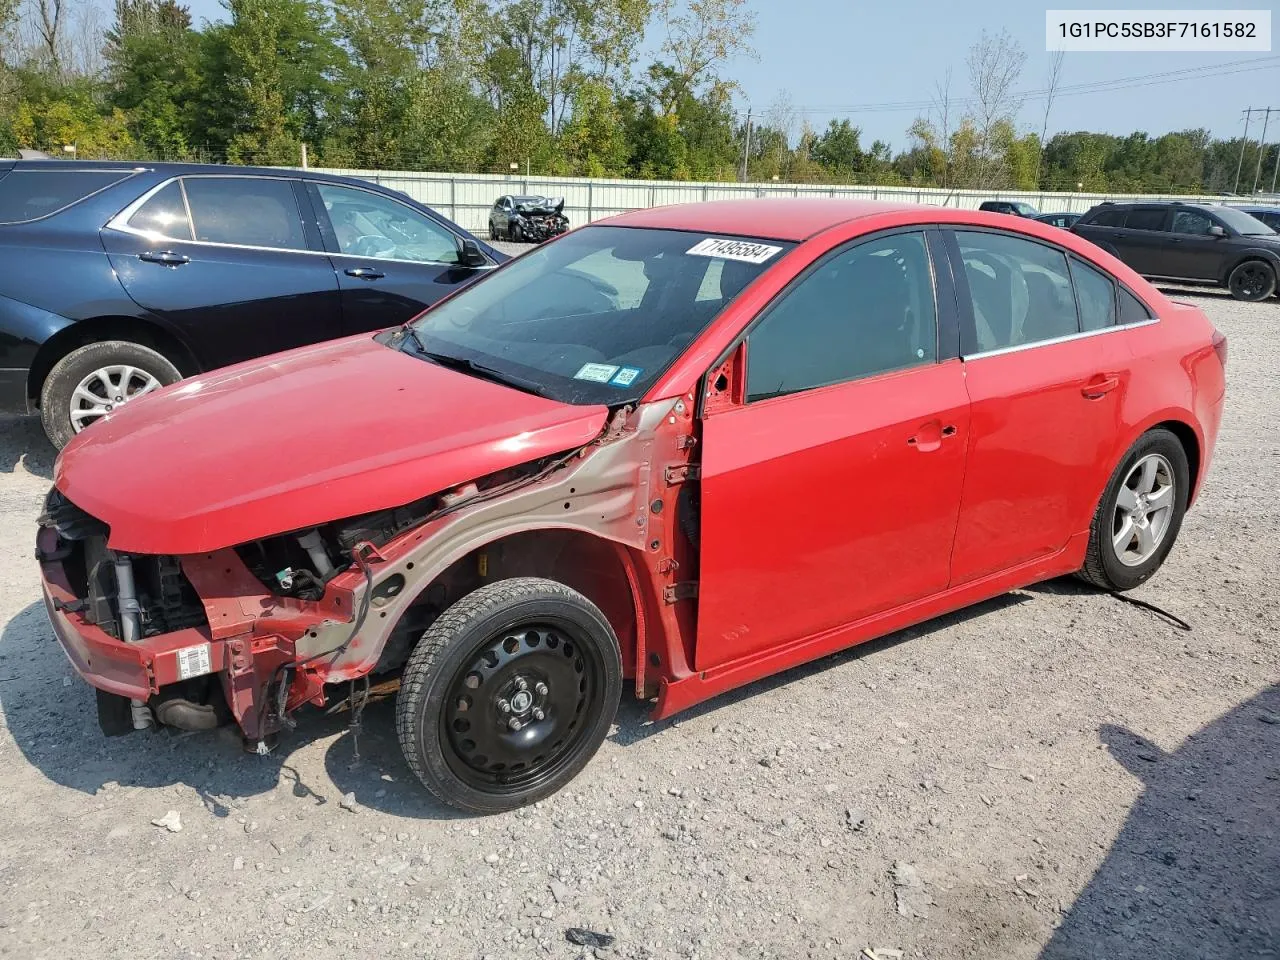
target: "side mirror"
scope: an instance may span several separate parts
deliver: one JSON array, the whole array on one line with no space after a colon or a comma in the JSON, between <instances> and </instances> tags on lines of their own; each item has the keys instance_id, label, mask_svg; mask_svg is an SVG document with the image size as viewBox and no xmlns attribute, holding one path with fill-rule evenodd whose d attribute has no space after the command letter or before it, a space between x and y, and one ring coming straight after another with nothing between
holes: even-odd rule
<instances>
[{"instance_id":1,"label":"side mirror","mask_svg":"<svg viewBox=\"0 0 1280 960\"><path fill-rule=\"evenodd\" d=\"M1209 231L1209 235L1218 238L1222 238L1226 236L1226 232L1222 226L1215 224L1210 226Z\"/></svg>"},{"instance_id":2,"label":"side mirror","mask_svg":"<svg viewBox=\"0 0 1280 960\"><path fill-rule=\"evenodd\" d=\"M487 264L487 260L474 239L465 239L459 238L458 247L458 264L465 267L481 267Z\"/></svg>"}]
</instances>

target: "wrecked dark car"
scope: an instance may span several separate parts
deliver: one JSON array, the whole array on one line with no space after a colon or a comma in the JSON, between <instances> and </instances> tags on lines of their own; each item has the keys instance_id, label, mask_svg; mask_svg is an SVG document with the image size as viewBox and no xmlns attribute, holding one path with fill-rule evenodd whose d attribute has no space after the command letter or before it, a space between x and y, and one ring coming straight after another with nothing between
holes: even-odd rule
<instances>
[{"instance_id":1,"label":"wrecked dark car","mask_svg":"<svg viewBox=\"0 0 1280 960\"><path fill-rule=\"evenodd\" d=\"M870 202L778 198L639 210L579 229L508 262L397 328L309 346L182 381L111 411L62 450L40 524L36 549L48 618L75 670L97 689L100 723L111 734L161 726L193 731L234 720L252 751L264 752L304 707L348 711L355 732L368 699L395 690L396 731L409 768L436 798L472 812L504 811L547 796L577 776L606 738L627 685L658 720L731 688L1037 581L1076 572L1112 592L1141 585L1163 564L1210 465L1225 392L1226 341L1196 308L1175 304L1121 263L1076 235L1019 217ZM1034 284L1051 274L1063 284L1053 326L1041 325ZM1108 379L1094 378L1094 349L1110 351Z\"/></svg>"},{"instance_id":2,"label":"wrecked dark car","mask_svg":"<svg viewBox=\"0 0 1280 960\"><path fill-rule=\"evenodd\" d=\"M551 199L539 196L517 196L505 195L496 200L489 214L489 235L491 240L525 241L539 243L564 233L569 229L569 220L563 215L564 197Z\"/></svg>"}]
</instances>

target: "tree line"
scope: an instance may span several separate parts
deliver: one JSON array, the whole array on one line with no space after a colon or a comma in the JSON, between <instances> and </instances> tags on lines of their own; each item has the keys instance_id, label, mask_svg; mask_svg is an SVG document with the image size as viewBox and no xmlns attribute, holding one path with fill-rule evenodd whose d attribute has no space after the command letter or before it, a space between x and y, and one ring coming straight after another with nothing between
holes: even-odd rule
<instances>
[{"instance_id":1,"label":"tree line","mask_svg":"<svg viewBox=\"0 0 1280 960\"><path fill-rule=\"evenodd\" d=\"M930 186L950 188L1216 193L1251 187L1258 168L1270 175L1280 146L1215 139L1205 129L1121 136L1083 131L1048 134L1062 59L1052 61L1039 129L1018 126L1025 109L1015 90L1024 73L1026 54L1007 34L982 34L963 63L969 95L953 98L951 71L938 81L931 107L910 123L900 150L879 139L866 145L858 125L841 118L816 131L784 90L763 112L744 111L742 93L728 72L734 58L753 57L754 15L743 0L224 0L225 19L197 26L179 0L117 0L111 17L87 0L0 0L0 155L25 147L62 155L68 145L78 157L298 165L305 149L314 166L507 173L513 163L536 174L693 180L735 180ZM661 40L652 62L640 56L645 36Z\"/></svg>"}]
</instances>

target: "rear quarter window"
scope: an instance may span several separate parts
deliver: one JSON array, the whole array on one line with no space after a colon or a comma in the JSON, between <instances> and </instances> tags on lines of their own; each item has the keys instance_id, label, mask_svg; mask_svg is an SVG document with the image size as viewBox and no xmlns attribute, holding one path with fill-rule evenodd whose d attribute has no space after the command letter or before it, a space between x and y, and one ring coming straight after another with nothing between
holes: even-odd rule
<instances>
[{"instance_id":1,"label":"rear quarter window","mask_svg":"<svg viewBox=\"0 0 1280 960\"><path fill-rule=\"evenodd\" d=\"M70 171L14 170L0 180L0 223L22 223L40 219L62 210L130 176L130 171Z\"/></svg>"}]
</instances>

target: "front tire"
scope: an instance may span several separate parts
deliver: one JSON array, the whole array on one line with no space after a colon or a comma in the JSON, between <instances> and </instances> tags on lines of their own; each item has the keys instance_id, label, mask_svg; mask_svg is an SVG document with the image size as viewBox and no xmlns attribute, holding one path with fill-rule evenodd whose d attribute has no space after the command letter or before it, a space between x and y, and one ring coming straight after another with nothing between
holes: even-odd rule
<instances>
[{"instance_id":1,"label":"front tire","mask_svg":"<svg viewBox=\"0 0 1280 960\"><path fill-rule=\"evenodd\" d=\"M539 578L515 578L484 585L453 604L426 631L407 662L396 704L397 735L410 768L437 800L472 813L496 813L524 806L558 791L582 770L601 745L615 717L622 689L621 655L616 634L600 610L583 595L557 582Z\"/></svg>"},{"instance_id":2,"label":"front tire","mask_svg":"<svg viewBox=\"0 0 1280 960\"><path fill-rule=\"evenodd\" d=\"M1237 265L1228 276L1227 287L1233 298L1247 302L1257 302L1265 300L1276 291L1277 281L1274 269L1267 263L1257 260L1250 260Z\"/></svg>"},{"instance_id":3,"label":"front tire","mask_svg":"<svg viewBox=\"0 0 1280 960\"><path fill-rule=\"evenodd\" d=\"M61 449L79 432L129 401L180 380L182 375L173 363L156 350L131 341L103 341L79 347L57 362L46 377L41 390L41 420L48 438L55 448Z\"/></svg>"},{"instance_id":4,"label":"front tire","mask_svg":"<svg viewBox=\"0 0 1280 960\"><path fill-rule=\"evenodd\" d=\"M1190 488L1190 476L1186 453L1179 439L1167 429L1156 428L1143 435L1127 454L1113 473L1093 519L1084 568L1077 574L1087 582L1107 591L1126 591L1137 587L1148 579L1160 568L1176 541L1186 509Z\"/></svg>"}]
</instances>

